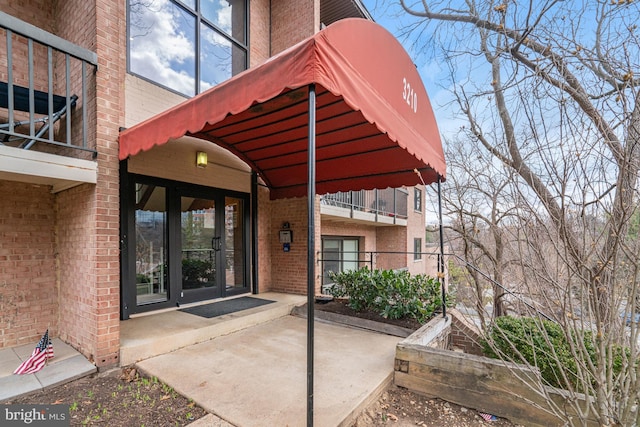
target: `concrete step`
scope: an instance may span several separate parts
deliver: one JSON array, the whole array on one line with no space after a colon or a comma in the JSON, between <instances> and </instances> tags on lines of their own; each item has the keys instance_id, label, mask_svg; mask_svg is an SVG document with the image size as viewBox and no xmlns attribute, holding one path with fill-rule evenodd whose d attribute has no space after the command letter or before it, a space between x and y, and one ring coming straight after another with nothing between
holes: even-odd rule
<instances>
[{"instance_id":1,"label":"concrete step","mask_svg":"<svg viewBox=\"0 0 640 427\"><path fill-rule=\"evenodd\" d=\"M121 334L120 365L124 366L212 339L216 337L225 335L285 316L289 315L293 308L306 302L306 296L275 293L264 293L253 297L273 301L269 304L215 317L209 319L177 310L167 311L140 316L121 322Z\"/></svg>"},{"instance_id":2,"label":"concrete step","mask_svg":"<svg viewBox=\"0 0 640 427\"><path fill-rule=\"evenodd\" d=\"M53 387L96 372L96 367L77 351L57 338L52 340L54 351L54 356L38 373L22 375L14 375L13 371L25 360L31 355L36 344L31 344L0 350L0 402L8 400L37 391Z\"/></svg>"}]
</instances>

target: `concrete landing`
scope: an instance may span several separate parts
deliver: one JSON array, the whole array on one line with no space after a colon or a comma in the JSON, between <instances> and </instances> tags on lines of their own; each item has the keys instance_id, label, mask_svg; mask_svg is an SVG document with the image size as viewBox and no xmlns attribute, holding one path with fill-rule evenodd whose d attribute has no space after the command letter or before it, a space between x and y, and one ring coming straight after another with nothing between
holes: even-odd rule
<instances>
[{"instance_id":1,"label":"concrete landing","mask_svg":"<svg viewBox=\"0 0 640 427\"><path fill-rule=\"evenodd\" d=\"M129 319L120 323L120 366L126 366L156 356L237 331L290 314L294 306L305 304L306 296L267 292L259 295L250 295L250 297L273 301L272 303L211 318L205 318L173 309L162 312L154 312ZM192 307L199 304L190 304L180 308Z\"/></svg>"},{"instance_id":2,"label":"concrete landing","mask_svg":"<svg viewBox=\"0 0 640 427\"><path fill-rule=\"evenodd\" d=\"M163 381L207 410L234 426L242 427L265 426L305 426L307 417L307 360L306 355L307 319L291 316L285 316L168 353L135 363L140 370ZM346 426L389 385L392 379L396 344L402 338L316 321L315 326L314 425L322 427Z\"/></svg>"},{"instance_id":3,"label":"concrete landing","mask_svg":"<svg viewBox=\"0 0 640 427\"><path fill-rule=\"evenodd\" d=\"M14 370L25 360L30 357L37 343L10 348L0 350L0 402L15 398L22 395L41 390L65 383L92 373L96 371L96 367L77 351L59 339L56 338L52 340L54 351L54 357L48 361L46 366L37 373L24 375L13 375Z\"/></svg>"}]
</instances>

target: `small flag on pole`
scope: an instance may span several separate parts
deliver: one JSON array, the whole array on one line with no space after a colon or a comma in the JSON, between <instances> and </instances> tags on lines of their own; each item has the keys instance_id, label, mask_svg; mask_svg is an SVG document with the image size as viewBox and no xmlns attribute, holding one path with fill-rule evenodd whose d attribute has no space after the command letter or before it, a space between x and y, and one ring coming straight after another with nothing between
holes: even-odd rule
<instances>
[{"instance_id":1,"label":"small flag on pole","mask_svg":"<svg viewBox=\"0 0 640 427\"><path fill-rule=\"evenodd\" d=\"M48 328L47 330L33 351L30 357L21 363L19 367L14 372L14 374L29 374L37 372L43 368L47 360L54 357L53 345L49 337Z\"/></svg>"}]
</instances>

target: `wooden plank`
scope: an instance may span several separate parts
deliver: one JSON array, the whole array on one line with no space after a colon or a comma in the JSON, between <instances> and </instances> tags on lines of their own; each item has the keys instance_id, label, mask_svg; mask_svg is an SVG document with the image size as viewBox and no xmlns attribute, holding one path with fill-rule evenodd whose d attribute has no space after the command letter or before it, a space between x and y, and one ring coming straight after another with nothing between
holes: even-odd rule
<instances>
[{"instance_id":1,"label":"wooden plank","mask_svg":"<svg viewBox=\"0 0 640 427\"><path fill-rule=\"evenodd\" d=\"M527 426L544 427L552 426L561 424L560 420L553 415L538 408L533 404L526 402L518 396L501 393L489 392L478 392L475 388L455 387L437 380L433 381L396 371L394 381L397 386L404 387L408 389L430 397L436 397L454 403L506 418L515 423L522 424Z\"/></svg>"},{"instance_id":2,"label":"wooden plank","mask_svg":"<svg viewBox=\"0 0 640 427\"><path fill-rule=\"evenodd\" d=\"M553 414L554 402L556 411L576 415L575 409L572 405L580 403L584 396L578 396L578 403L567 402L567 396L561 396L562 391L547 386L540 390L539 374L537 370L526 366L508 363L493 359L421 346L398 344L396 353L395 384L425 395L439 398L465 406L471 406L477 409L510 419L512 421L526 425L557 425L562 422ZM589 420L588 425L598 425L593 420ZM481 405L474 404L481 401Z\"/></svg>"}]
</instances>

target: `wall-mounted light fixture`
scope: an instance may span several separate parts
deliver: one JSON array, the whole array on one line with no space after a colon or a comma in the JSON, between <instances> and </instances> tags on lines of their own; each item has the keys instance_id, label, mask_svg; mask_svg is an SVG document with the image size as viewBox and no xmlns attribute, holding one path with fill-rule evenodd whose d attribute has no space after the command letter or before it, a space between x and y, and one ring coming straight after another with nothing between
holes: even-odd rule
<instances>
[{"instance_id":1,"label":"wall-mounted light fixture","mask_svg":"<svg viewBox=\"0 0 640 427\"><path fill-rule=\"evenodd\" d=\"M198 151L196 154L196 166L199 168L205 168L207 165L208 161L208 157L206 152Z\"/></svg>"}]
</instances>

